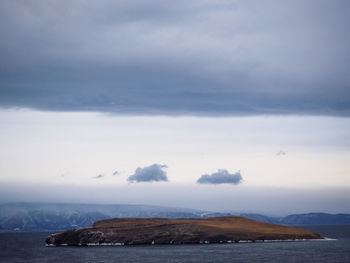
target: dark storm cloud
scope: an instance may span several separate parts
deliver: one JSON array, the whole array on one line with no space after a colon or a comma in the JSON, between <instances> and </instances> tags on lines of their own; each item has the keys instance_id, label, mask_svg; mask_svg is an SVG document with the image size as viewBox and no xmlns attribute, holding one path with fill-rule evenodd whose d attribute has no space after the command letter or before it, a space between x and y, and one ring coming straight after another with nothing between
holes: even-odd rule
<instances>
[{"instance_id":1,"label":"dark storm cloud","mask_svg":"<svg viewBox=\"0 0 350 263\"><path fill-rule=\"evenodd\" d=\"M168 167L166 165L154 164L149 166L141 168L140 167L136 169L135 173L133 175L129 176L128 181L131 182L158 182L163 181L167 182L168 180L166 173L163 169Z\"/></svg>"},{"instance_id":2,"label":"dark storm cloud","mask_svg":"<svg viewBox=\"0 0 350 263\"><path fill-rule=\"evenodd\" d=\"M206 115L276 114L350 115L350 77L348 70L350 63L350 37L348 33L350 1L335 1L210 1L191 0L169 1L152 0L144 1L17 1L5 0L0 2L0 107L25 107L57 111L99 111L130 114Z\"/></svg>"},{"instance_id":3,"label":"dark storm cloud","mask_svg":"<svg viewBox=\"0 0 350 263\"><path fill-rule=\"evenodd\" d=\"M239 170L237 173L231 174L225 169L219 169L216 173L210 174L205 174L200 177L197 181L197 183L202 184L232 184L236 185L242 182L243 179Z\"/></svg>"}]
</instances>

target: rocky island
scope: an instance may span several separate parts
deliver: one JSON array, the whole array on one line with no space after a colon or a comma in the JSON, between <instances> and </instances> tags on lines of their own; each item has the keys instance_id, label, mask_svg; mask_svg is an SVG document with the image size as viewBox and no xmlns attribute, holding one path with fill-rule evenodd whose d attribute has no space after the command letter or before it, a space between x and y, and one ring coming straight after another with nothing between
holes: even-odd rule
<instances>
[{"instance_id":1,"label":"rocky island","mask_svg":"<svg viewBox=\"0 0 350 263\"><path fill-rule=\"evenodd\" d=\"M205 219L175 219L153 218L119 218L97 221L90 227L75 229L53 234L47 237L46 242L47 246L78 246L101 245L126 245L149 244L184 244L207 243L215 243L250 242L274 240L298 240L321 239L321 236L308 230L268 223L261 222L237 216L229 216L227 217L216 217Z\"/></svg>"}]
</instances>

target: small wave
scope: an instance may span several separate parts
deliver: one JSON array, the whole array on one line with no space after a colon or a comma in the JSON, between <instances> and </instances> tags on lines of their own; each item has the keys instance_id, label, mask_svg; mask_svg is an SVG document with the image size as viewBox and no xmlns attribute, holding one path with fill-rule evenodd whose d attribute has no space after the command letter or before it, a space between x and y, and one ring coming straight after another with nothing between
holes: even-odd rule
<instances>
[{"instance_id":1,"label":"small wave","mask_svg":"<svg viewBox=\"0 0 350 263\"><path fill-rule=\"evenodd\" d=\"M325 237L325 238L321 240L326 241L337 241L338 239L333 238L329 238Z\"/></svg>"},{"instance_id":2,"label":"small wave","mask_svg":"<svg viewBox=\"0 0 350 263\"><path fill-rule=\"evenodd\" d=\"M294 239L278 240L264 240L264 242L299 242L316 241L334 241L338 239L328 238L324 237L326 238L316 239Z\"/></svg>"}]
</instances>

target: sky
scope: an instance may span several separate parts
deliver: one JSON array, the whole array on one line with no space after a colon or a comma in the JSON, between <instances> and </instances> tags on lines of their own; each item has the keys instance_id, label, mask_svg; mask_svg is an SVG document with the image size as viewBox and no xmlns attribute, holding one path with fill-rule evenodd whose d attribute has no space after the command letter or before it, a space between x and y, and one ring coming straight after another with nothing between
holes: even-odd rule
<instances>
[{"instance_id":1,"label":"sky","mask_svg":"<svg viewBox=\"0 0 350 263\"><path fill-rule=\"evenodd\" d=\"M282 214L298 212L350 212L350 169L350 37L348 33L350 2L345 0L275 1L206 0L172 1L149 0L145 1L71 1L5 0L0 2L0 158L0 198L3 202L26 201L147 204L194 208L217 211L237 211Z\"/></svg>"}]
</instances>

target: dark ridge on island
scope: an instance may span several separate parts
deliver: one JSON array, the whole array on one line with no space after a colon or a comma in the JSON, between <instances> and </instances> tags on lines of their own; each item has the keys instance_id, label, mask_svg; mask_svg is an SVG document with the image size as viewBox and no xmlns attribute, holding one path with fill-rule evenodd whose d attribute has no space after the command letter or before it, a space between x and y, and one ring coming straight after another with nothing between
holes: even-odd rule
<instances>
[{"instance_id":1,"label":"dark ridge on island","mask_svg":"<svg viewBox=\"0 0 350 263\"><path fill-rule=\"evenodd\" d=\"M228 216L226 217L216 217L204 219L175 219L153 218L119 218L97 221L90 227L75 229L49 235L46 240L47 246L78 246L101 245L134 245L157 244L183 244L216 243L250 242L274 240L300 240L323 239L320 235L310 231L298 228L267 223L236 216Z\"/></svg>"}]
</instances>

